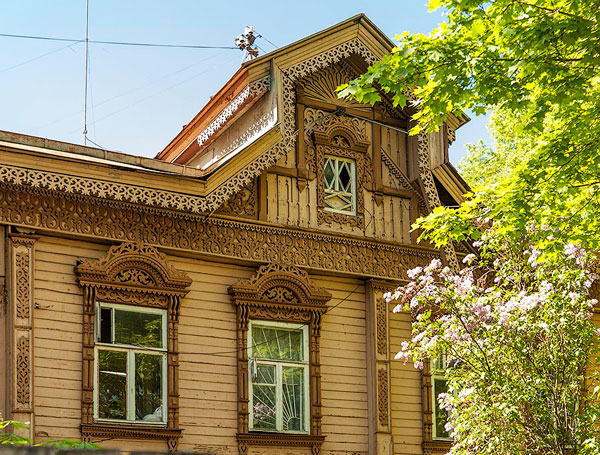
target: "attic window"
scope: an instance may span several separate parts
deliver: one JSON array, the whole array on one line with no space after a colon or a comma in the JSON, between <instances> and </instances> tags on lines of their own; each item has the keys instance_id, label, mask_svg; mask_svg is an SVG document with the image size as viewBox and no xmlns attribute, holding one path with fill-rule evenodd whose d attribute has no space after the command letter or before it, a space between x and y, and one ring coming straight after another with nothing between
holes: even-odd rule
<instances>
[{"instance_id":1,"label":"attic window","mask_svg":"<svg viewBox=\"0 0 600 455\"><path fill-rule=\"evenodd\" d=\"M324 166L325 192L325 209L332 212L354 215L356 214L356 165L355 160L331 155L325 155Z\"/></svg>"}]
</instances>

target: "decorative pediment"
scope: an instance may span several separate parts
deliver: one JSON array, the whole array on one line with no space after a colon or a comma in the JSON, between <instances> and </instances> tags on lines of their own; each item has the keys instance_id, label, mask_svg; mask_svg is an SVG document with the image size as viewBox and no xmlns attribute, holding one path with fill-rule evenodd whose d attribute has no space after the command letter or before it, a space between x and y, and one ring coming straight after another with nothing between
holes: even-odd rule
<instances>
[{"instance_id":1,"label":"decorative pediment","mask_svg":"<svg viewBox=\"0 0 600 455\"><path fill-rule=\"evenodd\" d=\"M304 94L307 98L348 108L371 111L373 106L366 104L360 103L351 98L340 99L337 95L337 87L359 76L358 73L349 69L349 65L343 61L338 64L329 66L320 71L309 76L301 82L300 86Z\"/></svg>"},{"instance_id":2,"label":"decorative pediment","mask_svg":"<svg viewBox=\"0 0 600 455\"><path fill-rule=\"evenodd\" d=\"M330 116L324 119L319 125L314 128L313 133L316 145L325 145L362 152L366 152L371 142L366 138L358 124L351 120L358 120L346 117Z\"/></svg>"},{"instance_id":3,"label":"decorative pediment","mask_svg":"<svg viewBox=\"0 0 600 455\"><path fill-rule=\"evenodd\" d=\"M255 275L250 279L231 286L230 291L236 301L247 303L259 302L285 305L314 306L326 310L325 303L331 299L331 294L325 290L312 285L307 273L290 265L276 264L268 264L260 267Z\"/></svg>"},{"instance_id":4,"label":"decorative pediment","mask_svg":"<svg viewBox=\"0 0 600 455\"><path fill-rule=\"evenodd\" d=\"M167 260L166 256L153 247L140 243L124 243L110 248L106 256L102 260L82 262L76 269L81 284L98 285L104 287L112 287L150 290L160 293L186 293L185 288L191 284L191 280L185 273L174 268Z\"/></svg>"}]
</instances>

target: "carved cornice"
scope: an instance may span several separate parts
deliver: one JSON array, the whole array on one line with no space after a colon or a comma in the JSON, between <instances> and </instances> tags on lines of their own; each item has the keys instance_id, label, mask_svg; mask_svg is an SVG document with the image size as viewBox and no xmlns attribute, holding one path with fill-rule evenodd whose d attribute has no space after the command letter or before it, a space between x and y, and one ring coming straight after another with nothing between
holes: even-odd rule
<instances>
[{"instance_id":1,"label":"carved cornice","mask_svg":"<svg viewBox=\"0 0 600 455\"><path fill-rule=\"evenodd\" d=\"M120 289L125 288L133 290L141 289L145 292L172 293L186 293L185 288L189 286L192 281L183 271L179 271L169 264L165 255L149 245L138 242L136 243L124 243L120 245L111 247L105 257L98 261L88 261L80 264L77 268L80 284L111 285Z\"/></svg>"},{"instance_id":2,"label":"carved cornice","mask_svg":"<svg viewBox=\"0 0 600 455\"><path fill-rule=\"evenodd\" d=\"M328 291L314 286L310 281L306 272L298 269L294 266L283 264L268 264L260 267L257 272L251 279L236 284L230 287L230 293L234 295L236 302L251 302L251 305L272 303L274 307L285 308L295 312L299 307L309 311L315 309L321 312L325 312L327 308L324 304L331 299L331 295Z\"/></svg>"},{"instance_id":3,"label":"carved cornice","mask_svg":"<svg viewBox=\"0 0 600 455\"><path fill-rule=\"evenodd\" d=\"M252 100L261 96L269 90L270 86L270 76L252 82L238 94L198 136L196 141L200 147L210 140L227 122L231 118Z\"/></svg>"},{"instance_id":4,"label":"carved cornice","mask_svg":"<svg viewBox=\"0 0 600 455\"><path fill-rule=\"evenodd\" d=\"M291 228L282 228L256 222L243 222L214 217L208 218L201 216L154 209L125 203L30 188L0 184L0 222L50 231L121 242L141 242L154 246L189 251L241 260L266 263L277 262L315 269L375 277L407 280L406 270L427 264L440 255L435 250L338 235L327 234Z\"/></svg>"},{"instance_id":5,"label":"carved cornice","mask_svg":"<svg viewBox=\"0 0 600 455\"><path fill-rule=\"evenodd\" d=\"M91 438L107 438L159 439L181 438L181 429L175 429L157 426L141 425L105 424L81 424L81 431L82 437L85 441Z\"/></svg>"}]
</instances>

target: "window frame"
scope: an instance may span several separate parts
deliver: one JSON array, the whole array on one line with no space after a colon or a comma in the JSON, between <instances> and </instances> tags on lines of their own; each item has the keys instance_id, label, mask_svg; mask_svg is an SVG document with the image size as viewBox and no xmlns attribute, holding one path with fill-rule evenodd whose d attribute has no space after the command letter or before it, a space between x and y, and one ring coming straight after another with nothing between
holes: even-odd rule
<instances>
[{"instance_id":1,"label":"window frame","mask_svg":"<svg viewBox=\"0 0 600 455\"><path fill-rule=\"evenodd\" d=\"M139 242L125 242L111 247L103 258L80 260L75 268L78 281L82 289L83 307L82 358L81 439L87 442L100 441L108 439L164 440L170 452L176 451L182 431L179 425L179 396L178 373L179 363L178 340L178 325L182 300L188 292L192 281L186 273L173 267L165 255L152 246ZM166 420L162 422L132 421L117 419L97 419L97 365L98 350L104 347L114 351L131 349L146 353L156 352L166 357L166 373L163 366L163 386L167 389L163 402L163 413L166 412ZM150 312L163 311L163 322L163 351L127 345L109 343L98 345L99 315L99 304L120 306L127 311Z\"/></svg>"},{"instance_id":2,"label":"window frame","mask_svg":"<svg viewBox=\"0 0 600 455\"><path fill-rule=\"evenodd\" d=\"M324 197L325 205L324 210L331 212L352 216L356 216L357 208L357 196L356 159L342 156L330 153L326 153L324 156L323 166L324 190ZM333 176L338 182L340 178L339 175L341 171L337 163L350 163L350 193L340 190L332 190L327 188L327 182L325 174L325 167L329 160L336 162L336 169L337 173ZM341 194L346 197L350 194L352 208L351 210L343 209L338 209L328 206L328 197L332 195L337 195Z\"/></svg>"},{"instance_id":3,"label":"window frame","mask_svg":"<svg viewBox=\"0 0 600 455\"><path fill-rule=\"evenodd\" d=\"M167 309L151 308L97 301L96 306L96 314L94 328L94 388L93 392L94 398L94 421L99 422L124 423L135 425L141 425L166 426L168 418L167 406L168 400L168 370L167 321ZM142 347L119 343L112 343L100 342L100 321L102 308L108 308L112 309L111 326L111 339L114 340L115 321L114 314L115 309L123 311L150 314L161 314L162 323L161 338L162 344L161 348L149 347ZM99 418L99 350L127 353L126 374L126 409L127 419L121 419ZM135 419L135 357L137 353L161 356L161 382L162 420L158 422L151 422Z\"/></svg>"},{"instance_id":4,"label":"window frame","mask_svg":"<svg viewBox=\"0 0 600 455\"><path fill-rule=\"evenodd\" d=\"M255 320L249 320L249 327L247 332L248 358L248 370L249 421L249 431L255 431L294 434L310 434L310 370L308 325L304 325L300 328L297 324L273 321ZM253 347L252 338L253 328L256 327L270 327L279 328L287 330L297 330L302 329L303 361L284 361L269 359L257 358L253 357ZM276 366L276 429L254 428L254 395L253 390L254 386L253 373L253 363L265 365L272 365ZM305 430L301 431L287 430L282 430L282 376L281 371L283 366L298 367L303 367L304 385L304 426Z\"/></svg>"}]
</instances>

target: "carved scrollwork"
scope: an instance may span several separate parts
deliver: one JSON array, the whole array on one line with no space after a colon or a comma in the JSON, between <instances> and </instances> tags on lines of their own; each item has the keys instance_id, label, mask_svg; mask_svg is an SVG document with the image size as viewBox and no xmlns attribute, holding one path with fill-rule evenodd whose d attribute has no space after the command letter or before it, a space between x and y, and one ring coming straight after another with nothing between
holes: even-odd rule
<instances>
[{"instance_id":1,"label":"carved scrollwork","mask_svg":"<svg viewBox=\"0 0 600 455\"><path fill-rule=\"evenodd\" d=\"M388 371L385 367L378 370L377 377L378 414L379 424L383 427L389 427L389 400L388 377Z\"/></svg>"},{"instance_id":2,"label":"carved scrollwork","mask_svg":"<svg viewBox=\"0 0 600 455\"><path fill-rule=\"evenodd\" d=\"M31 376L30 371L31 367L30 348L30 339L26 336L20 336L17 343L16 364L16 395L18 404L28 407L31 401Z\"/></svg>"},{"instance_id":3,"label":"carved scrollwork","mask_svg":"<svg viewBox=\"0 0 600 455\"><path fill-rule=\"evenodd\" d=\"M25 319L29 319L30 315L30 302L31 298L30 291L30 259L29 250L27 249L22 251L17 252L15 256L15 269L16 281L15 285L16 289L16 313L18 318Z\"/></svg>"},{"instance_id":4,"label":"carved scrollwork","mask_svg":"<svg viewBox=\"0 0 600 455\"><path fill-rule=\"evenodd\" d=\"M256 218L258 211L257 186L257 179L255 179L244 187L230 199L225 202L216 212L219 213L229 215L249 217Z\"/></svg>"}]
</instances>

